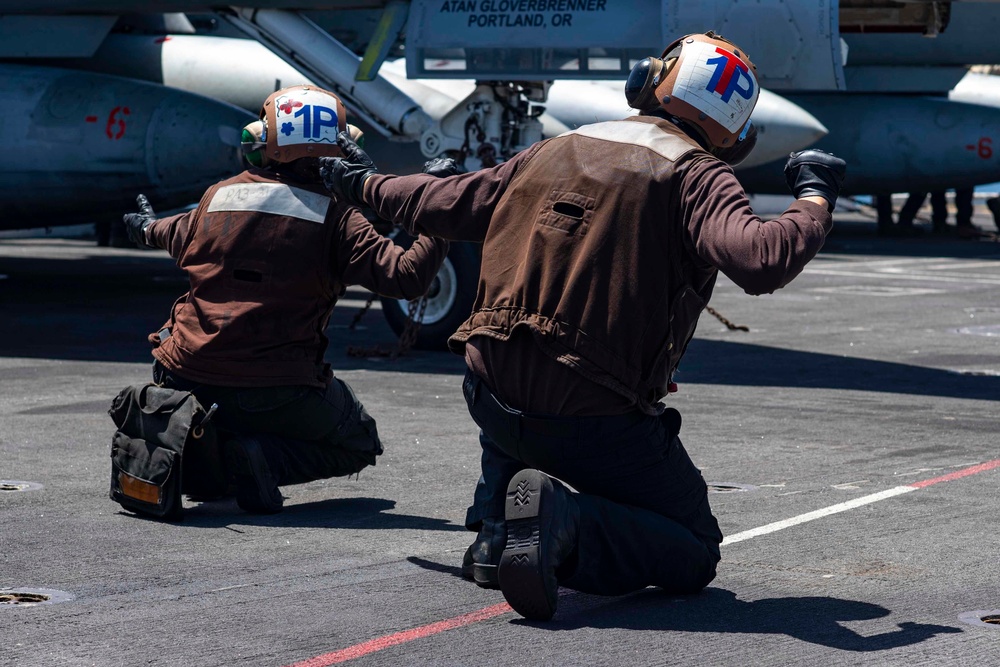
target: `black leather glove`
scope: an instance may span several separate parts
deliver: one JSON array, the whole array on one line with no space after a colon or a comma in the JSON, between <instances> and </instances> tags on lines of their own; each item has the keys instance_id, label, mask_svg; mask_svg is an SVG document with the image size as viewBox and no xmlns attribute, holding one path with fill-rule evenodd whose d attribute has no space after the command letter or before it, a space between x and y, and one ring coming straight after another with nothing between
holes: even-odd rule
<instances>
[{"instance_id":1,"label":"black leather glove","mask_svg":"<svg viewBox=\"0 0 1000 667\"><path fill-rule=\"evenodd\" d=\"M344 157L337 158L323 157L319 159L320 165L319 172L325 187L337 198L357 206L366 206L363 199L364 183L368 177L377 172L377 168L366 152L353 140L348 132L342 130L337 137L337 142Z\"/></svg>"},{"instance_id":2,"label":"black leather glove","mask_svg":"<svg viewBox=\"0 0 1000 667\"><path fill-rule=\"evenodd\" d=\"M451 176L467 172L453 159L445 157L439 157L426 161L421 172L442 178Z\"/></svg>"},{"instance_id":3,"label":"black leather glove","mask_svg":"<svg viewBox=\"0 0 1000 667\"><path fill-rule=\"evenodd\" d=\"M130 213L123 216L123 220L127 233L129 239L139 247L156 248L147 242L146 231L149 226L156 220L156 215L145 195L139 194L136 200L140 213Z\"/></svg>"},{"instance_id":4,"label":"black leather glove","mask_svg":"<svg viewBox=\"0 0 1000 667\"><path fill-rule=\"evenodd\" d=\"M803 151L791 153L784 169L786 181L793 194L797 198L816 196L826 199L829 204L828 209L832 212L846 174L846 162L832 154L816 149L808 149Z\"/></svg>"}]
</instances>

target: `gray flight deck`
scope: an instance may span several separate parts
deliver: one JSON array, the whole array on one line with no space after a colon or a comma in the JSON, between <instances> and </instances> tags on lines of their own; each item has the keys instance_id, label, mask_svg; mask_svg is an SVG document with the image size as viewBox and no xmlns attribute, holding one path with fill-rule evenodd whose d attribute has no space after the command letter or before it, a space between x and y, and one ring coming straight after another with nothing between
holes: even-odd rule
<instances>
[{"instance_id":1,"label":"gray flight deck","mask_svg":"<svg viewBox=\"0 0 1000 667\"><path fill-rule=\"evenodd\" d=\"M823 251L790 286L772 295L752 298L722 278L711 306L749 332L732 331L706 312L677 379L681 390L669 400L683 415L682 441L717 493L710 496L723 531L741 540L725 545L717 579L700 595L678 598L651 589L616 599L564 592L552 623L528 623L501 606L503 596L460 579L459 564L472 535L461 525L478 473L478 435L461 398L462 360L445 353L420 352L395 360L349 358L346 347L393 340L379 312L369 313L356 331L346 328L366 294L352 290L332 318L328 358L376 418L387 449L377 466L353 477L284 488L286 511L266 517L243 514L232 501L187 506L185 521L168 525L130 515L108 499L111 398L125 385L149 379L147 333L158 328L186 283L165 253L96 247L88 240L47 237L0 239L0 489L0 527L0 594L50 595L49 603L0 604L0 666L71 666L354 665L1000 665L1000 625L981 621L1000 614L998 503L1000 444L1000 243L933 237L883 239L863 213L845 212ZM975 221L987 230L993 226L980 200ZM780 522L761 534L745 532Z\"/></svg>"}]
</instances>

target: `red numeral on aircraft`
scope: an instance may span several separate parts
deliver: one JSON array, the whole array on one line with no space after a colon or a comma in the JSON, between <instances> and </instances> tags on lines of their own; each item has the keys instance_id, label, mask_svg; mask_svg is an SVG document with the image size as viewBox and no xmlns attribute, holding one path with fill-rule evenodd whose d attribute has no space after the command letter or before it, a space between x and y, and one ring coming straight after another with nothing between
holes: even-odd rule
<instances>
[{"instance_id":1,"label":"red numeral on aircraft","mask_svg":"<svg viewBox=\"0 0 1000 667\"><path fill-rule=\"evenodd\" d=\"M120 106L115 108L110 112L106 126L106 134L111 139L118 140L124 135L126 128L125 118L130 114L129 108Z\"/></svg>"},{"instance_id":2,"label":"red numeral on aircraft","mask_svg":"<svg viewBox=\"0 0 1000 667\"><path fill-rule=\"evenodd\" d=\"M977 153L980 158L985 159L991 158L993 153L991 145L991 138L987 137L981 137L978 143Z\"/></svg>"}]
</instances>

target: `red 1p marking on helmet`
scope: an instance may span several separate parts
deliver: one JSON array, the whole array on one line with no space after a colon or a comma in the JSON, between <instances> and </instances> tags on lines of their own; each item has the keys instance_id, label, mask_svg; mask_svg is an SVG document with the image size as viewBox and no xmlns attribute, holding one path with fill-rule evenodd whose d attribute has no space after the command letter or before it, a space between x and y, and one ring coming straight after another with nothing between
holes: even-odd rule
<instances>
[{"instance_id":1,"label":"red 1p marking on helmet","mask_svg":"<svg viewBox=\"0 0 1000 667\"><path fill-rule=\"evenodd\" d=\"M746 127L759 95L756 67L745 53L733 43L710 32L685 36L668 45L659 59L648 58L636 64L626 85L626 96L632 107L647 112L659 107L670 115L682 120L700 132L711 148L733 147Z\"/></svg>"}]
</instances>

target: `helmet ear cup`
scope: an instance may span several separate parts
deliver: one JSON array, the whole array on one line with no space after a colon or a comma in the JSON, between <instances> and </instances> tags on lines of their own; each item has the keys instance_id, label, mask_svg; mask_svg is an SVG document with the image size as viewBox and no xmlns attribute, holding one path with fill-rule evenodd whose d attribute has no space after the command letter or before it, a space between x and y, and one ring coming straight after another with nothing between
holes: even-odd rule
<instances>
[{"instance_id":1,"label":"helmet ear cup","mask_svg":"<svg viewBox=\"0 0 1000 667\"><path fill-rule=\"evenodd\" d=\"M267 162L266 151L266 126L263 120L258 120L250 123L243 128L241 139L241 149L247 162L256 167L261 167L265 166Z\"/></svg>"},{"instance_id":2,"label":"helmet ear cup","mask_svg":"<svg viewBox=\"0 0 1000 667\"><path fill-rule=\"evenodd\" d=\"M634 65L625 84L625 96L630 107L643 112L648 112L660 106L659 102L656 98L655 91L661 80L667 64L660 58L649 57L641 60Z\"/></svg>"},{"instance_id":3,"label":"helmet ear cup","mask_svg":"<svg viewBox=\"0 0 1000 667\"><path fill-rule=\"evenodd\" d=\"M363 149L365 144L365 136L363 131L355 125L348 123L346 127L348 132L353 140L357 143L359 147Z\"/></svg>"}]
</instances>

